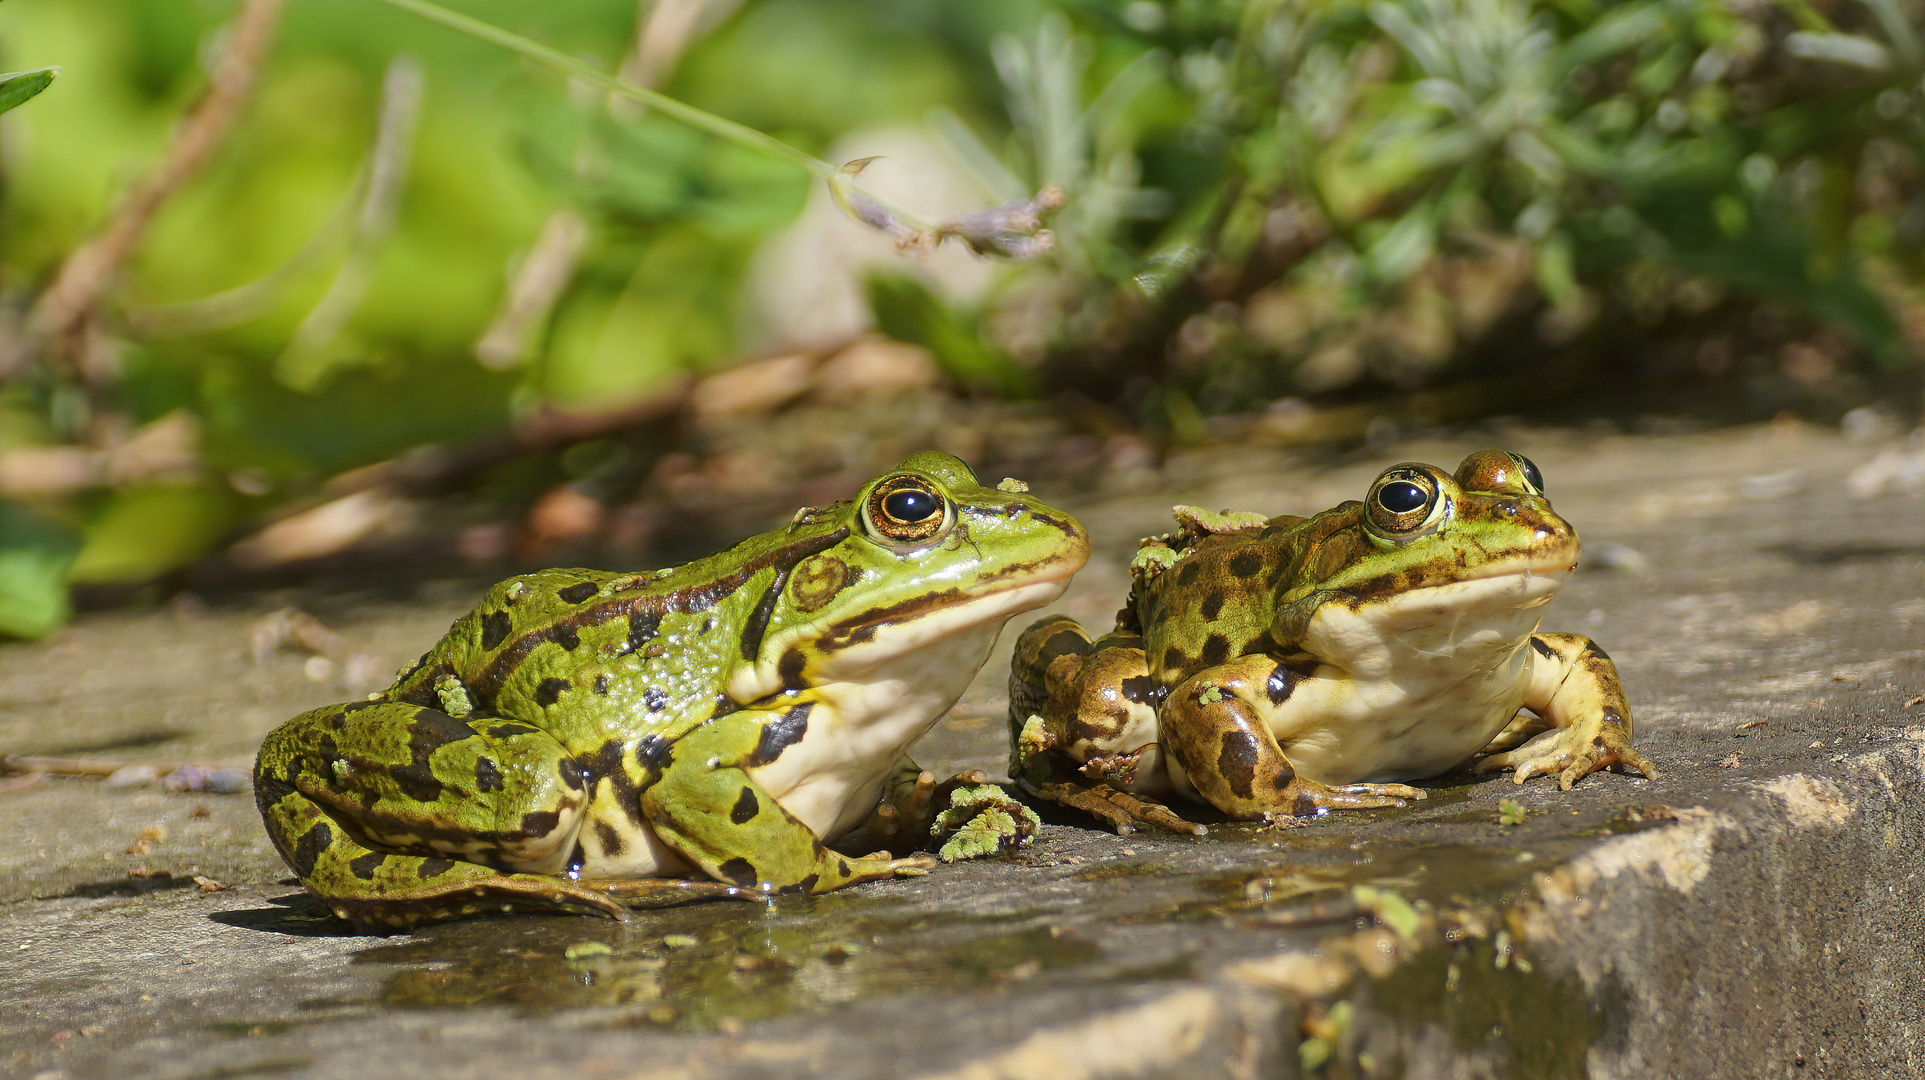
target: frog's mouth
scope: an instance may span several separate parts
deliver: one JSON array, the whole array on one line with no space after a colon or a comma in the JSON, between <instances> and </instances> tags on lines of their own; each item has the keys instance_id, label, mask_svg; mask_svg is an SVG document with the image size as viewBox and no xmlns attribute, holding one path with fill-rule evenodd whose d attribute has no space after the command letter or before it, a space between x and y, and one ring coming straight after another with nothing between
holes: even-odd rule
<instances>
[{"instance_id":1,"label":"frog's mouth","mask_svg":"<svg viewBox=\"0 0 1925 1080\"><path fill-rule=\"evenodd\" d=\"M1522 558L1491 563L1476 574L1429 586L1415 588L1369 602L1366 612L1374 610L1380 614L1378 621L1417 623L1444 617L1458 619L1538 607L1549 601L1565 582L1575 567L1573 558Z\"/></svg>"},{"instance_id":2,"label":"frog's mouth","mask_svg":"<svg viewBox=\"0 0 1925 1080\"><path fill-rule=\"evenodd\" d=\"M930 670L962 677L954 692L958 694L983 663L1004 622L1013 615L1049 603L1062 594L1088 555L1057 558L999 579L977 580L972 586L958 585L894 604L863 609L837 618L797 625L764 642L760 660L740 668L725 692L737 702L746 703L786 688L793 690L826 682L863 680L885 665L922 650Z\"/></svg>"},{"instance_id":3,"label":"frog's mouth","mask_svg":"<svg viewBox=\"0 0 1925 1080\"><path fill-rule=\"evenodd\" d=\"M987 626L991 640L1004 622L1015 614L1048 604L1063 594L1080 563L1067 563L1040 576L1013 583L994 583L974 590L959 588L926 596L913 601L860 612L837 623L815 641L815 650L823 659L825 673L832 677L848 675ZM959 656L956 663L969 662ZM990 641L981 642L985 650Z\"/></svg>"}]
</instances>

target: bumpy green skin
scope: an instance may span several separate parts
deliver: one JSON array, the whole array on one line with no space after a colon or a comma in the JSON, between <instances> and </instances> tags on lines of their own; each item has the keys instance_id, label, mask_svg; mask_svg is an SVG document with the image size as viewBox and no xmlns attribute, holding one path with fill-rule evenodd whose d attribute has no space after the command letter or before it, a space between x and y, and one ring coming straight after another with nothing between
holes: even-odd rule
<instances>
[{"instance_id":1,"label":"bumpy green skin","mask_svg":"<svg viewBox=\"0 0 1925 1080\"><path fill-rule=\"evenodd\" d=\"M1564 789L1589 772L1615 764L1655 776L1655 769L1631 747L1631 714L1610 659L1587 638L1536 632L1539 610L1577 559L1577 534L1550 507L1525 459L1494 448L1467 456L1455 474L1411 462L1388 469L1371 489L1413 478L1433 494L1418 518L1391 528L1354 500L1306 519L1177 509L1178 533L1146 540L1132 566L1134 589L1112 632L1094 641L1070 619L1055 616L1029 627L1017 642L1011 679L1012 776L1034 794L1083 809L1124 832L1141 823L1200 832L1146 795L1171 792L1207 801L1233 818L1275 821L1334 809L1401 805L1424 794L1398 783L1354 783L1431 776L1482 752L1481 769L1516 768L1519 783L1534 773L1556 772Z\"/></svg>"},{"instance_id":2,"label":"bumpy green skin","mask_svg":"<svg viewBox=\"0 0 1925 1080\"><path fill-rule=\"evenodd\" d=\"M1051 600L1087 558L1087 538L1075 520L1022 493L982 488L962 463L944 454L915 454L848 503L798 513L795 522L704 560L657 572L548 570L504 581L378 699L311 710L280 727L263 742L255 774L257 799L275 846L307 887L360 929L376 931L501 910L569 911L620 918L627 909L707 898L812 892L919 871L929 860L844 856L824 846L875 808L884 779L908 766L900 753L952 704L1009 614ZM928 537L879 510L886 495L907 485L945 500L940 529Z\"/></svg>"}]
</instances>

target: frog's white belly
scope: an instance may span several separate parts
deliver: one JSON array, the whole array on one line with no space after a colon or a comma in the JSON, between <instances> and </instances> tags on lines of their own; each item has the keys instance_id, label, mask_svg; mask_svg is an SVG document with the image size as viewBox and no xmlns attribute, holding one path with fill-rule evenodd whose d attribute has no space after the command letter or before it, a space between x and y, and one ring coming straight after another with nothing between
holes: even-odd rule
<instances>
[{"instance_id":1,"label":"frog's white belly","mask_svg":"<svg viewBox=\"0 0 1925 1080\"><path fill-rule=\"evenodd\" d=\"M898 759L952 707L986 660L1007 616L953 635L941 649L919 650L878 667L866 679L825 684L810 692L817 702L804 737L771 763L750 774L786 810L828 841L860 825L876 807L881 787Z\"/></svg>"},{"instance_id":2,"label":"frog's white belly","mask_svg":"<svg viewBox=\"0 0 1925 1080\"><path fill-rule=\"evenodd\" d=\"M1355 611L1337 604L1324 608L1311 620L1303 643L1306 651L1326 661L1278 706L1263 703L1270 728L1299 774L1325 783L1394 782L1436 775L1468 759L1488 744L1521 708L1533 653L1527 646L1543 610L1569 571L1519 573L1459 582L1414 592Z\"/></svg>"}]
</instances>

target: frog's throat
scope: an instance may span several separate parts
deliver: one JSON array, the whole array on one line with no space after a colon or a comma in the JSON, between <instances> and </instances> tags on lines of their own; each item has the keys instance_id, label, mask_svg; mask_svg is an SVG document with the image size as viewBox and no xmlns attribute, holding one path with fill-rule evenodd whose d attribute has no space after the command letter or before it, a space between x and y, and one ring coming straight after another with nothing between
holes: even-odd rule
<instances>
[{"instance_id":1,"label":"frog's throat","mask_svg":"<svg viewBox=\"0 0 1925 1080\"><path fill-rule=\"evenodd\" d=\"M807 657L807 683L855 680L894 660L992 622L998 629L1013 615L1050 603L1064 592L1076 567L1071 565L1055 575L989 591L960 601L949 595L932 596L913 608L866 611L831 624L802 624L768 639L757 662L738 668L725 688L729 697L744 705L784 689L790 677L784 670L784 659L798 651ZM958 665L980 661L979 657L957 658Z\"/></svg>"}]
</instances>

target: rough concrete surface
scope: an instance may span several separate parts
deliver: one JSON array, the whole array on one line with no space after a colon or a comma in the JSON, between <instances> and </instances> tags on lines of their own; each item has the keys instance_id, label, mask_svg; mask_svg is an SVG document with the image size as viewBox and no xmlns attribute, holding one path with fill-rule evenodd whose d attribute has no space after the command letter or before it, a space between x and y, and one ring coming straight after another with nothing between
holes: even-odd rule
<instances>
[{"instance_id":1,"label":"rough concrete surface","mask_svg":"<svg viewBox=\"0 0 1925 1080\"><path fill-rule=\"evenodd\" d=\"M24 1077L912 1077L980 1080L1123 1077L1861 1077L1925 1075L1925 859L1925 496L1853 497L1845 478L1885 447L1782 426L1694 435L1640 436L1525 430L1425 441L1320 464L1248 447L1195 451L1099 492L1038 491L1077 511L1097 536L1099 553L1060 608L1099 626L1116 607L1134 538L1163 528L1170 502L1303 513L1361 494L1373 474L1396 458L1449 464L1493 441L1534 456L1587 545L1586 566L1550 608L1545 628L1590 634L1618 660L1658 781L1600 773L1561 794L1550 781L1447 775L1416 809L1338 814L1289 830L1219 823L1206 838L1106 834L1059 813L1028 855L769 905L713 904L649 913L625 925L565 916L480 919L386 939L353 937L288 880L245 796L185 795L57 777L0 797L0 1075ZM87 617L48 643L0 646L0 750L50 755L245 764L262 733L299 710L366 691L293 655L249 659L249 625L282 602L310 609L391 670L427 645L480 589L469 582L424 584L405 598L340 588ZM1002 768L1001 658L919 752L927 765ZM1520 825L1498 823L1504 798L1528 811Z\"/></svg>"}]
</instances>

